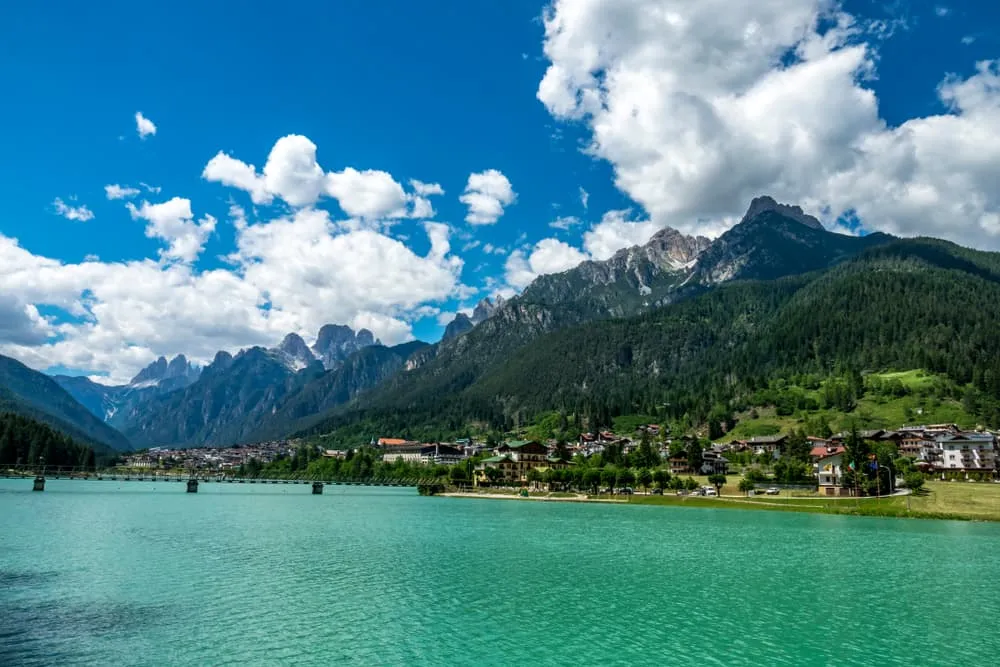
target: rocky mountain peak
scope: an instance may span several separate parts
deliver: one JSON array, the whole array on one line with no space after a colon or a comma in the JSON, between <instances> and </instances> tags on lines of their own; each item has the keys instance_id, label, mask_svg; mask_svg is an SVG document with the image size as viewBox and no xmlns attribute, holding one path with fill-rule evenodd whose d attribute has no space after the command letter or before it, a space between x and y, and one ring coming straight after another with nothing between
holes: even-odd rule
<instances>
[{"instance_id":1,"label":"rocky mountain peak","mask_svg":"<svg viewBox=\"0 0 1000 667\"><path fill-rule=\"evenodd\" d=\"M311 349L315 359L320 360L326 369L330 370L339 367L350 354L371 345L380 345L381 343L370 330L362 328L356 333L349 326L343 325L327 324L320 329L316 342Z\"/></svg>"},{"instance_id":2,"label":"rocky mountain peak","mask_svg":"<svg viewBox=\"0 0 1000 667\"><path fill-rule=\"evenodd\" d=\"M168 362L165 357L161 356L156 360L141 370L137 375L133 377L129 384L136 385L153 382L157 382L165 377L168 367Z\"/></svg>"},{"instance_id":3,"label":"rocky mountain peak","mask_svg":"<svg viewBox=\"0 0 1000 667\"><path fill-rule=\"evenodd\" d=\"M162 379L189 379L193 381L200 375L200 367L193 364L188 361L185 355L179 354L169 363Z\"/></svg>"},{"instance_id":4,"label":"rocky mountain peak","mask_svg":"<svg viewBox=\"0 0 1000 667\"><path fill-rule=\"evenodd\" d=\"M232 364L233 360L233 355L226 351L218 351L210 365L213 368L225 368Z\"/></svg>"},{"instance_id":5,"label":"rocky mountain peak","mask_svg":"<svg viewBox=\"0 0 1000 667\"><path fill-rule=\"evenodd\" d=\"M485 297L479 301L474 309L470 320L473 325L478 324L495 314L497 310L503 306L505 302L502 296L498 295L495 300Z\"/></svg>"},{"instance_id":6,"label":"rocky mountain peak","mask_svg":"<svg viewBox=\"0 0 1000 667\"><path fill-rule=\"evenodd\" d=\"M773 212L794 220L813 229L823 230L824 228L818 219L805 213L800 206L780 204L770 196L761 196L752 200L749 208L741 221L741 224L750 221L764 213Z\"/></svg>"},{"instance_id":7,"label":"rocky mountain peak","mask_svg":"<svg viewBox=\"0 0 1000 667\"><path fill-rule=\"evenodd\" d=\"M157 386L164 381L170 381L171 386L181 386L197 379L201 371L200 367L191 364L182 353L169 362L162 356L139 372L130 382L128 386L133 387Z\"/></svg>"},{"instance_id":8,"label":"rocky mountain peak","mask_svg":"<svg viewBox=\"0 0 1000 667\"><path fill-rule=\"evenodd\" d=\"M492 299L485 297L479 301L473 310L471 316L461 312L457 313L455 317L447 326L442 336L442 342L454 339L470 331L484 321L492 317L503 307L506 301L499 295Z\"/></svg>"},{"instance_id":9,"label":"rocky mountain peak","mask_svg":"<svg viewBox=\"0 0 1000 667\"><path fill-rule=\"evenodd\" d=\"M644 247L649 258L658 264L679 268L690 265L711 244L710 240L702 236L687 236L672 228L665 227L654 234Z\"/></svg>"},{"instance_id":10,"label":"rocky mountain peak","mask_svg":"<svg viewBox=\"0 0 1000 667\"><path fill-rule=\"evenodd\" d=\"M303 339L297 333L288 333L279 345L274 351L284 364L289 370L297 371L308 366L315 361L315 357Z\"/></svg>"},{"instance_id":11,"label":"rocky mountain peak","mask_svg":"<svg viewBox=\"0 0 1000 667\"><path fill-rule=\"evenodd\" d=\"M442 341L447 341L455 338L473 329L475 324L469 317L463 313L459 312L451 323L448 324L442 336Z\"/></svg>"},{"instance_id":12,"label":"rocky mountain peak","mask_svg":"<svg viewBox=\"0 0 1000 667\"><path fill-rule=\"evenodd\" d=\"M356 334L355 339L356 344L360 347L365 347L381 343L376 339L371 331L365 328L361 328Z\"/></svg>"},{"instance_id":13,"label":"rocky mountain peak","mask_svg":"<svg viewBox=\"0 0 1000 667\"><path fill-rule=\"evenodd\" d=\"M328 324L321 327L315 344L312 349L318 354L322 354L323 351L345 344L346 342L355 338L355 333L349 326L343 325Z\"/></svg>"}]
</instances>

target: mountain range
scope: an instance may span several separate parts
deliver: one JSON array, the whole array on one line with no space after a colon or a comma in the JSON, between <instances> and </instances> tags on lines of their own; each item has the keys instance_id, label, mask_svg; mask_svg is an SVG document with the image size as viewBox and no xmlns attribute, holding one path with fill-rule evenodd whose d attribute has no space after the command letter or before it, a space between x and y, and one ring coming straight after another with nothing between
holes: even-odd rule
<instances>
[{"instance_id":1,"label":"mountain range","mask_svg":"<svg viewBox=\"0 0 1000 667\"><path fill-rule=\"evenodd\" d=\"M181 354L171 360L161 357L142 370L126 385L102 385L84 377L59 375L52 378L92 414L125 434L119 445L127 439L133 446L222 444L249 436L287 394L293 394L327 372L334 373L354 354L368 347L381 347L381 343L366 328L355 332L348 326L324 325L311 348L297 333L290 333L274 348L255 347L240 351L235 357L221 351L205 369L192 364Z\"/></svg>"},{"instance_id":2,"label":"mountain range","mask_svg":"<svg viewBox=\"0 0 1000 667\"><path fill-rule=\"evenodd\" d=\"M473 420L500 428L528 419L541 410L560 409L594 414L630 412L657 401L703 416L716 403L736 400L740 392L768 375L805 367L827 373L836 362L883 366L908 362L943 371L961 380L969 365L947 360L983 328L1000 324L994 307L983 309L981 299L995 290L998 256L927 239L903 240L879 233L856 237L832 233L800 209L763 196L753 201L742 221L713 241L662 228L645 244L621 250L607 260L585 262L563 273L540 276L517 297L481 301L470 314L458 313L436 345L416 342L386 348L370 332L332 324L322 327L312 348L294 332L273 348L253 347L232 355L222 351L202 370L183 358L159 359L122 387L106 387L82 378L58 376L53 384L105 429L102 441L117 448L162 445L219 445L304 433L336 432L355 439L382 432L413 433L423 424L434 433L458 433ZM946 296L959 311L979 307L980 316L948 316L927 300ZM62 422L76 429L97 427L77 410ZM920 304L921 312L907 315L920 329L896 320L909 304ZM954 329L967 318L972 332ZM956 283L969 289L952 295ZM948 339L929 334L949 330Z\"/></svg>"}]
</instances>

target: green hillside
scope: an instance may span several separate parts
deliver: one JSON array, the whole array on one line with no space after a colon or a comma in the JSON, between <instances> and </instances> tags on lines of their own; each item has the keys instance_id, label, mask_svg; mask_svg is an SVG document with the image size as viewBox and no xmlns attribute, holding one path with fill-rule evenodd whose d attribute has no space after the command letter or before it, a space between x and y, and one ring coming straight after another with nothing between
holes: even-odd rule
<instances>
[{"instance_id":1,"label":"green hillside","mask_svg":"<svg viewBox=\"0 0 1000 667\"><path fill-rule=\"evenodd\" d=\"M871 373L864 378L863 393L853 400L853 406L834 407L825 404L822 389L788 383L783 380L775 381L772 388L758 393L748 399L749 406L734 415L735 425L716 441L721 442L790 432L801 429L813 435L823 432L825 427L832 432L846 431L854 427L861 429L892 429L909 424L953 423L965 428L972 428L982 423L981 416L969 411L973 408L955 396L965 396L969 388L960 387L946 377L920 370L898 372Z\"/></svg>"}]
</instances>

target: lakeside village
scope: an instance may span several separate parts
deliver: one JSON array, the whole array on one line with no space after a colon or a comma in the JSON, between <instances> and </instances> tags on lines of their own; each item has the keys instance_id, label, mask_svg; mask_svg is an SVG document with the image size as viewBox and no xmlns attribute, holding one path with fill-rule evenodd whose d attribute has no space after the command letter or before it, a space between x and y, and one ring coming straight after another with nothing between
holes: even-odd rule
<instances>
[{"instance_id":1,"label":"lakeside village","mask_svg":"<svg viewBox=\"0 0 1000 667\"><path fill-rule=\"evenodd\" d=\"M431 467L457 485L482 488L587 489L603 493L630 492L634 486L711 494L711 487L701 487L691 476L709 476L721 492L722 476L742 474L739 490L752 493L754 489L809 488L822 496L876 495L885 493L899 484L919 486L924 479L987 481L998 479L997 432L963 430L951 423L834 434L825 438L792 434L753 437L722 444L703 443L691 435L673 439L656 424L644 424L628 436L611 432L585 433L574 443L511 440L492 444L467 439L449 443L426 443L386 437L374 439L364 451L385 468L405 466ZM156 448L124 457L121 467L144 470L187 469L234 476L253 475L268 471L304 470L308 464L328 463L339 472L360 450L312 450L299 441L276 441L228 448L173 449Z\"/></svg>"}]
</instances>

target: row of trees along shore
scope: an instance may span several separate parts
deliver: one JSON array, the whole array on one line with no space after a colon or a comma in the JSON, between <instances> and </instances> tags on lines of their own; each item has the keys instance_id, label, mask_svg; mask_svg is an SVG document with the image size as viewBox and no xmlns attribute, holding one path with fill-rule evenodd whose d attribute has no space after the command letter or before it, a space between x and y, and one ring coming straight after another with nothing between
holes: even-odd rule
<instances>
[{"instance_id":1,"label":"row of trees along shore","mask_svg":"<svg viewBox=\"0 0 1000 667\"><path fill-rule=\"evenodd\" d=\"M571 458L566 443L556 444L556 457L575 464L566 468L536 468L527 472L527 482L534 485L545 484L552 490L597 493L604 489L635 487L644 489L695 490L700 484L691 475L671 475L651 437L645 433L635 450L627 454L620 444L608 443L603 452L587 457L581 455ZM274 477L304 476L319 479L363 480L368 479L432 479L460 486L470 485L475 466L492 453L487 451L454 465L426 465L400 460L384 463L380 449L368 447L345 451L342 457L324 457L313 446L301 445L289 456L283 456L268 464L251 459L236 472L239 476ZM913 459L899 456L895 443L866 441L854 430L846 440L844 486L855 489L862 495L888 494L897 475L903 475L909 487L919 487L924 477L915 468ZM772 455L757 456L747 453L728 453L732 465L743 470L738 489L743 493L763 484L816 484L809 449L803 432L794 432L776 459ZM684 456L691 470L700 468L707 443L695 440L686 443L676 442L671 447L671 456ZM500 470L488 467L484 472L490 485L502 485ZM710 475L708 481L720 491L727 482L726 475Z\"/></svg>"},{"instance_id":2,"label":"row of trees along shore","mask_svg":"<svg viewBox=\"0 0 1000 667\"><path fill-rule=\"evenodd\" d=\"M237 470L237 476L276 478L299 476L323 479L363 480L374 479L433 479L459 486L470 485L474 466L489 454L479 455L453 465L423 465L405 461L382 462L380 450L367 447L352 451L346 451L343 458L323 457L305 447L300 447L290 456L282 456L267 464L251 459ZM700 486L693 477L673 476L666 468L632 467L605 462L601 454L587 459L578 458L577 465L566 469L531 470L528 474L528 482L548 483L554 490L571 490L598 492L602 488L632 487L694 490ZM712 483L721 488L726 483L725 476L718 476ZM486 473L499 474L495 469L488 468Z\"/></svg>"}]
</instances>

